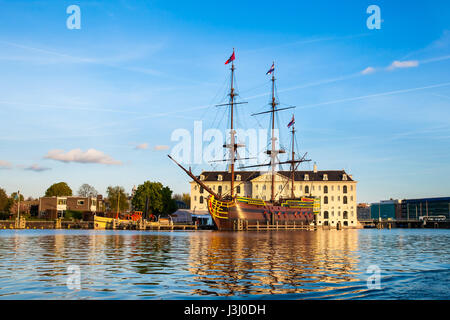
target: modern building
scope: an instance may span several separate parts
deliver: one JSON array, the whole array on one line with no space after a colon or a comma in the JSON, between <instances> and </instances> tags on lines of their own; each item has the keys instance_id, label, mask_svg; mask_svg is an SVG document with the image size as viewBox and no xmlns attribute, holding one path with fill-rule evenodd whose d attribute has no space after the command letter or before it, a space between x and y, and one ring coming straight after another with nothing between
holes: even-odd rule
<instances>
[{"instance_id":1,"label":"modern building","mask_svg":"<svg viewBox=\"0 0 450 320\"><path fill-rule=\"evenodd\" d=\"M378 220L393 220L398 219L399 214L398 214L401 202L401 200L395 200L392 199L388 200L383 200L377 203L373 203L370 205L371 219Z\"/></svg>"},{"instance_id":2,"label":"modern building","mask_svg":"<svg viewBox=\"0 0 450 320\"><path fill-rule=\"evenodd\" d=\"M357 219L360 221L364 221L371 220L370 204L364 203L359 203L357 206Z\"/></svg>"},{"instance_id":3,"label":"modern building","mask_svg":"<svg viewBox=\"0 0 450 320\"><path fill-rule=\"evenodd\" d=\"M39 217L49 219L64 218L66 213L68 210L81 212L86 214L90 213L93 214L96 212L102 212L104 209L104 205L103 200L101 194L96 197L65 196L43 197L39 198Z\"/></svg>"},{"instance_id":4,"label":"modern building","mask_svg":"<svg viewBox=\"0 0 450 320\"><path fill-rule=\"evenodd\" d=\"M294 178L294 197L309 196L315 196L321 198L321 211L316 218L317 225L335 227L339 224L344 227L357 227L356 182L345 170L336 170L318 171L315 164L314 169L310 171L296 171ZM235 194L238 196L255 198L265 200L271 200L271 172L251 171L237 171L235 175ZM203 171L199 177L206 185L219 194L224 195L230 194L230 187L231 173L224 171ZM195 215L208 214L206 203L208 193L192 180L191 185L191 204L190 208ZM275 175L275 199L291 197L291 171L277 171Z\"/></svg>"},{"instance_id":5,"label":"modern building","mask_svg":"<svg viewBox=\"0 0 450 320\"><path fill-rule=\"evenodd\" d=\"M450 219L450 197L437 197L435 198L407 199L403 200L402 199L400 213L399 215L401 219L406 220L418 220L422 217L439 216L445 216L446 219Z\"/></svg>"}]
</instances>

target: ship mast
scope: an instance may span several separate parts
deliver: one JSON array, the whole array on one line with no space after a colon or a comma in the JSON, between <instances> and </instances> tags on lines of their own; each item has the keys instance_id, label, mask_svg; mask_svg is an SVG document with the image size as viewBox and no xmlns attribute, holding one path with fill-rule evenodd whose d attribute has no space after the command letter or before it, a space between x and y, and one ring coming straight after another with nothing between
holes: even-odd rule
<instances>
[{"instance_id":1,"label":"ship mast","mask_svg":"<svg viewBox=\"0 0 450 320\"><path fill-rule=\"evenodd\" d=\"M275 164L276 154L275 145L276 141L275 132L275 108L277 104L275 98L275 79L274 75L275 71L273 71L272 74L272 100L271 104L272 108L271 113L272 111L272 120L271 141L271 149L270 153L271 159L271 168L272 172L271 181L271 200L273 203L275 196L274 191L275 169Z\"/></svg>"},{"instance_id":2,"label":"ship mast","mask_svg":"<svg viewBox=\"0 0 450 320\"><path fill-rule=\"evenodd\" d=\"M295 135L295 124L293 124L292 127L292 150L291 169L291 198L295 198L294 191L295 171L294 163L295 159L295 151L294 147Z\"/></svg>"},{"instance_id":3,"label":"ship mast","mask_svg":"<svg viewBox=\"0 0 450 320\"><path fill-rule=\"evenodd\" d=\"M235 69L234 64L234 60L232 61L231 72L231 76L230 99L231 117L230 122L231 120L230 129L230 145L227 147L230 149L230 153L231 181L231 198L233 198L234 194L234 178L235 180L234 173L235 155L236 149L235 140L234 119L233 120L234 106L234 98L235 96L233 84L234 78L234 71ZM234 54L234 47L233 49L233 56Z\"/></svg>"}]
</instances>

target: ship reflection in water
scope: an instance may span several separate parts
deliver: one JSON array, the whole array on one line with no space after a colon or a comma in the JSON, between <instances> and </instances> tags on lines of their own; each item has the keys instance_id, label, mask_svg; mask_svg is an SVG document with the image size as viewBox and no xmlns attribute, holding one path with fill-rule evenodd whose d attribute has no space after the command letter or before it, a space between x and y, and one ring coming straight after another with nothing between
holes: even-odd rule
<instances>
[{"instance_id":1,"label":"ship reflection in water","mask_svg":"<svg viewBox=\"0 0 450 320\"><path fill-rule=\"evenodd\" d=\"M330 287L325 284L343 284L350 287L352 282L357 280L358 270L357 266L358 232L354 229L347 232L301 232L284 231L262 232L213 233L201 238L191 239L190 248L190 272L197 275L196 280L207 285L206 289L195 288L192 293L202 295L265 295L329 291Z\"/></svg>"},{"instance_id":2,"label":"ship reflection in water","mask_svg":"<svg viewBox=\"0 0 450 320\"><path fill-rule=\"evenodd\" d=\"M449 299L450 275L450 230L414 230L395 229L391 230L362 230L292 231L219 232L215 231L176 232L65 230L1 230L0 238L0 299L202 299L206 298L277 299L340 299L344 298L381 299ZM381 270L381 291L367 288L367 268L371 265L378 265ZM80 268L81 290L71 290L67 287L68 267L76 265Z\"/></svg>"}]
</instances>

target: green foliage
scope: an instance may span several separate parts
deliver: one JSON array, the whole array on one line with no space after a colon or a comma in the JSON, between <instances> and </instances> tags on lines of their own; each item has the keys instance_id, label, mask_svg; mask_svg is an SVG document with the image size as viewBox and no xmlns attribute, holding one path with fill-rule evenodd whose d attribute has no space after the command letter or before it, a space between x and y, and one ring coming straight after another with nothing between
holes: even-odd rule
<instances>
[{"instance_id":1,"label":"green foliage","mask_svg":"<svg viewBox=\"0 0 450 320\"><path fill-rule=\"evenodd\" d=\"M60 182L52 185L47 189L45 195L46 197L59 196L72 196L72 191L70 187L64 182Z\"/></svg>"},{"instance_id":2,"label":"green foliage","mask_svg":"<svg viewBox=\"0 0 450 320\"><path fill-rule=\"evenodd\" d=\"M136 210L143 211L145 210L146 198L149 197L149 212L156 215L160 214L165 215L172 213L176 210L176 203L174 199L172 199L172 191L169 187L165 187L159 182L155 182L145 181L143 184L139 185L134 196L132 200L132 204Z\"/></svg>"},{"instance_id":3,"label":"green foliage","mask_svg":"<svg viewBox=\"0 0 450 320\"><path fill-rule=\"evenodd\" d=\"M12 200L9 198L8 197L4 189L0 188L0 213L7 213L9 217L9 211L12 204Z\"/></svg>"},{"instance_id":4,"label":"green foliage","mask_svg":"<svg viewBox=\"0 0 450 320\"><path fill-rule=\"evenodd\" d=\"M17 198L16 200L17 194L17 192L13 192L10 197L11 198L13 202L17 202L18 200ZM24 197L21 193L20 196L20 201L24 201Z\"/></svg>"},{"instance_id":5,"label":"green foliage","mask_svg":"<svg viewBox=\"0 0 450 320\"><path fill-rule=\"evenodd\" d=\"M65 213L65 219L72 219L81 220L82 218L82 213L81 211L73 210L67 210Z\"/></svg>"},{"instance_id":6,"label":"green foliage","mask_svg":"<svg viewBox=\"0 0 450 320\"><path fill-rule=\"evenodd\" d=\"M123 187L118 186L114 187L110 186L107 189L107 195L108 193L107 199L110 209L112 212L116 212L118 207L118 202L119 204L119 211L121 212L126 211L129 207L128 199L128 195Z\"/></svg>"}]
</instances>

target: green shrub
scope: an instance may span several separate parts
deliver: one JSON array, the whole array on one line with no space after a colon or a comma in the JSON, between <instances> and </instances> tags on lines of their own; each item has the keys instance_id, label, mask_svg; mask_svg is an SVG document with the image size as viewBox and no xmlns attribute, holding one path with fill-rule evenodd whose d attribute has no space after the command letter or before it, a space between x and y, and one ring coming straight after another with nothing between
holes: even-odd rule
<instances>
[{"instance_id":1,"label":"green shrub","mask_svg":"<svg viewBox=\"0 0 450 320\"><path fill-rule=\"evenodd\" d=\"M67 210L65 214L65 219L70 220L70 219L81 220L82 218L82 213L81 211L71 210Z\"/></svg>"}]
</instances>

